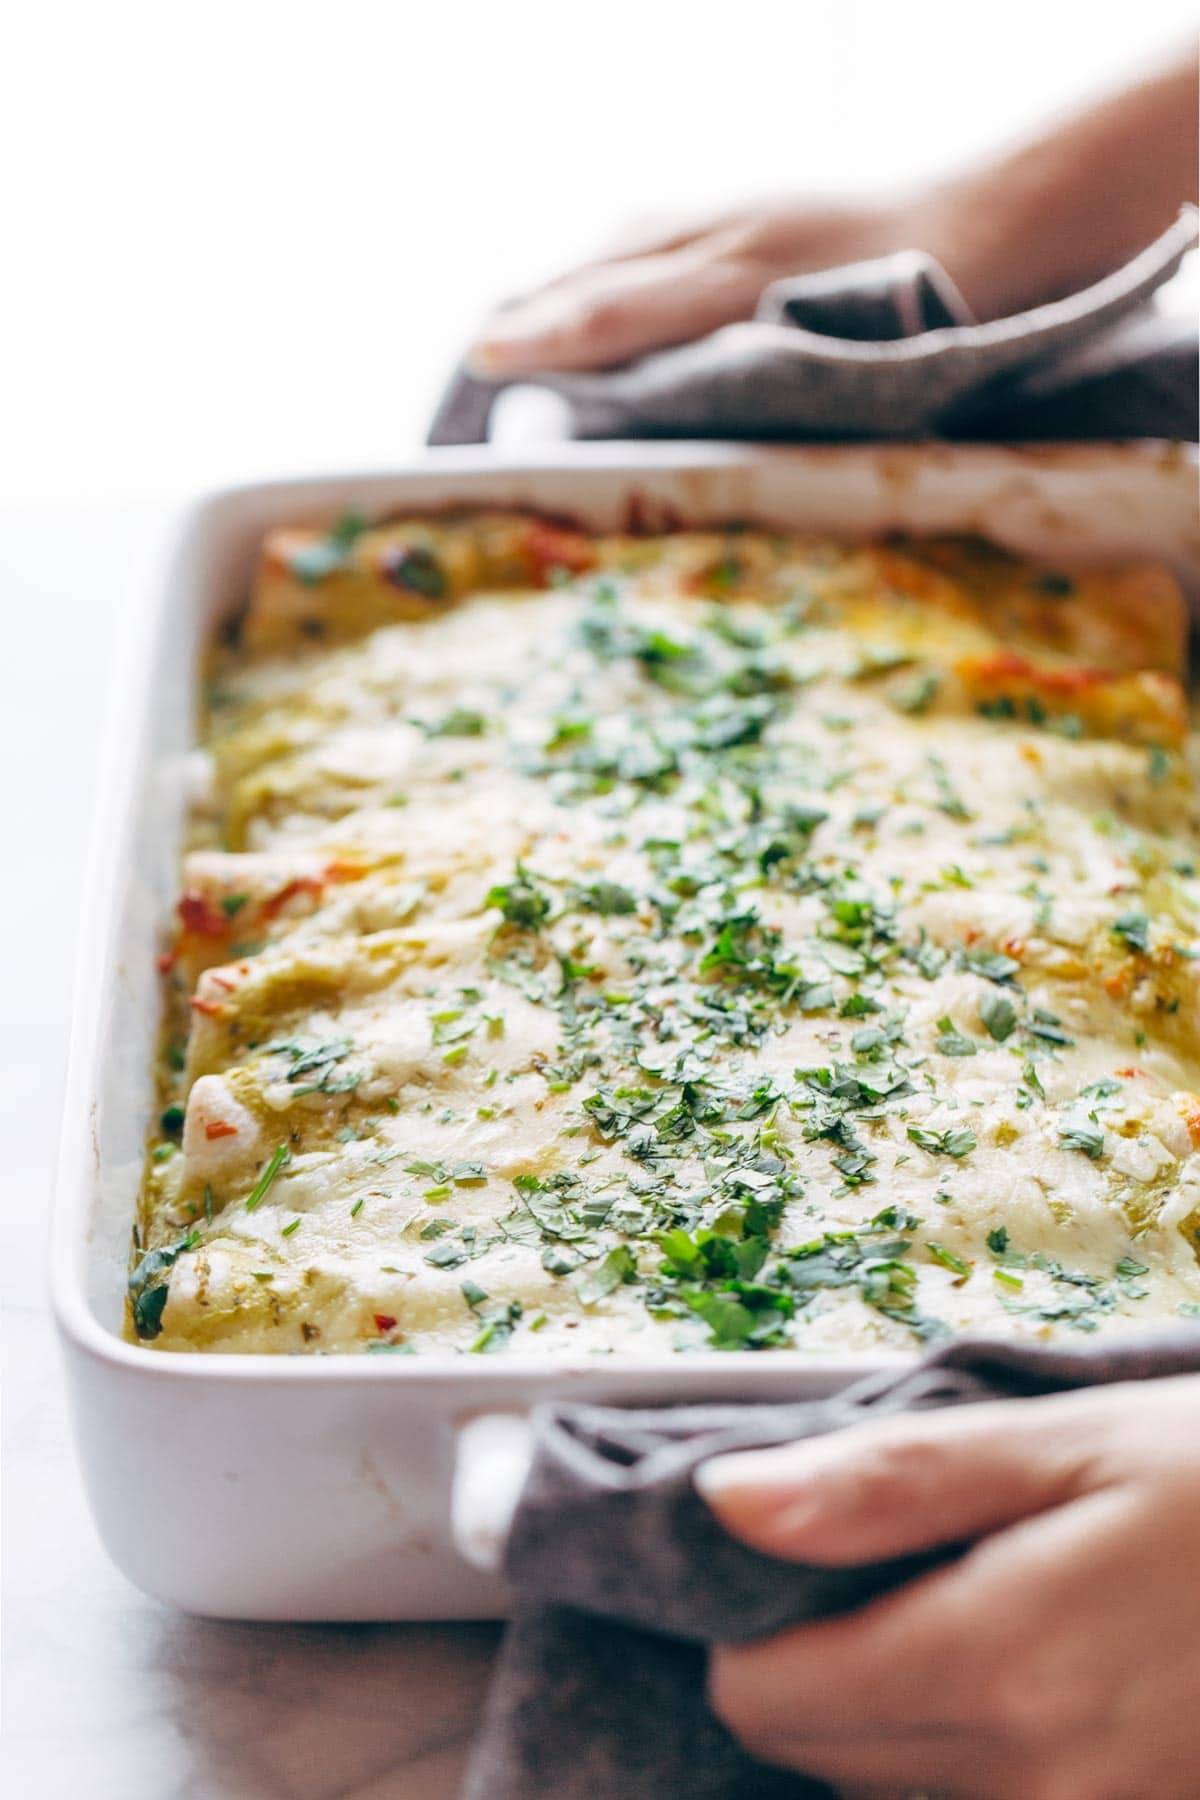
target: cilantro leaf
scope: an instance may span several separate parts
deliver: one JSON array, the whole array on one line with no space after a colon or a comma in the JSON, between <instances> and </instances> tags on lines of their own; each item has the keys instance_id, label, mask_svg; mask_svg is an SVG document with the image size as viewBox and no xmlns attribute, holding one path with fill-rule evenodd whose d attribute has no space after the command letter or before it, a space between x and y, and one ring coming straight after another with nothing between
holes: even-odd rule
<instances>
[{"instance_id":1,"label":"cilantro leaf","mask_svg":"<svg viewBox=\"0 0 1200 1800\"><path fill-rule=\"evenodd\" d=\"M1076 1150L1093 1160L1098 1160L1104 1153L1104 1133L1098 1126L1085 1122L1074 1122L1064 1126L1059 1132L1059 1143L1062 1148Z\"/></svg>"},{"instance_id":2,"label":"cilantro leaf","mask_svg":"<svg viewBox=\"0 0 1200 1800\"><path fill-rule=\"evenodd\" d=\"M291 1156L290 1148L285 1144L278 1144L244 1202L245 1210L249 1212L256 1209Z\"/></svg>"},{"instance_id":3,"label":"cilantro leaf","mask_svg":"<svg viewBox=\"0 0 1200 1800\"><path fill-rule=\"evenodd\" d=\"M624 915L634 913L637 908L637 897L629 888L617 883L601 880L578 890L577 898L579 906L603 915Z\"/></svg>"},{"instance_id":4,"label":"cilantro leaf","mask_svg":"<svg viewBox=\"0 0 1200 1800\"><path fill-rule=\"evenodd\" d=\"M938 1022L939 1035L935 1042L935 1048L943 1055L954 1057L963 1057L976 1054L977 1046L973 1039L960 1032L948 1015L942 1017Z\"/></svg>"},{"instance_id":5,"label":"cilantro leaf","mask_svg":"<svg viewBox=\"0 0 1200 1800\"><path fill-rule=\"evenodd\" d=\"M139 1338L152 1339L160 1334L162 1317L169 1294L170 1271L181 1254L195 1247L199 1240L198 1232L190 1231L174 1243L146 1252L129 1275L128 1286L135 1328Z\"/></svg>"},{"instance_id":6,"label":"cilantro leaf","mask_svg":"<svg viewBox=\"0 0 1200 1800\"><path fill-rule=\"evenodd\" d=\"M1022 966L1017 960L1003 953L990 951L965 952L963 959L964 967L996 984L1009 983Z\"/></svg>"},{"instance_id":7,"label":"cilantro leaf","mask_svg":"<svg viewBox=\"0 0 1200 1800\"><path fill-rule=\"evenodd\" d=\"M458 706L453 708L437 720L421 724L421 728L428 737L475 737L483 735L488 727L485 715L479 711Z\"/></svg>"},{"instance_id":8,"label":"cilantro leaf","mask_svg":"<svg viewBox=\"0 0 1200 1800\"><path fill-rule=\"evenodd\" d=\"M953 1128L942 1131L929 1130L915 1125L908 1125L907 1130L908 1139L931 1154L946 1155L960 1160L976 1148L977 1142L973 1132L968 1128Z\"/></svg>"},{"instance_id":9,"label":"cilantro leaf","mask_svg":"<svg viewBox=\"0 0 1200 1800\"><path fill-rule=\"evenodd\" d=\"M576 1291L583 1304L590 1305L614 1292L616 1288L635 1277L637 1266L633 1253L627 1245L622 1244L613 1247L602 1260L577 1285Z\"/></svg>"},{"instance_id":10,"label":"cilantro leaf","mask_svg":"<svg viewBox=\"0 0 1200 1800\"><path fill-rule=\"evenodd\" d=\"M1012 1002L1002 993L988 992L981 1001L979 1008L980 1020L991 1037L998 1042L1005 1042L1017 1025L1017 1014Z\"/></svg>"},{"instance_id":11,"label":"cilantro leaf","mask_svg":"<svg viewBox=\"0 0 1200 1800\"><path fill-rule=\"evenodd\" d=\"M519 864L514 878L510 883L493 885L486 896L485 905L500 909L505 922L527 930L538 930L547 918L551 909L549 900L535 885L523 868Z\"/></svg>"},{"instance_id":12,"label":"cilantro leaf","mask_svg":"<svg viewBox=\"0 0 1200 1800\"><path fill-rule=\"evenodd\" d=\"M1115 920L1111 928L1113 935L1121 939L1129 950L1144 954L1149 948L1150 919L1143 911L1126 911Z\"/></svg>"},{"instance_id":13,"label":"cilantro leaf","mask_svg":"<svg viewBox=\"0 0 1200 1800\"><path fill-rule=\"evenodd\" d=\"M928 1254L937 1263L953 1272L962 1280L971 1274L970 1264L947 1247L936 1240L927 1240L925 1247Z\"/></svg>"}]
</instances>

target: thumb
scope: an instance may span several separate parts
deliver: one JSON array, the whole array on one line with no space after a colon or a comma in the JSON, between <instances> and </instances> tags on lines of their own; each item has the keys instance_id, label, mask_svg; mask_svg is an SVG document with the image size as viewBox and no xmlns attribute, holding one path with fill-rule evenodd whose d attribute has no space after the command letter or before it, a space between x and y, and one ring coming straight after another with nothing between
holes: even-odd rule
<instances>
[{"instance_id":1,"label":"thumb","mask_svg":"<svg viewBox=\"0 0 1200 1800\"><path fill-rule=\"evenodd\" d=\"M981 1405L861 1425L814 1440L713 1458L695 1470L695 1486L727 1530L756 1549L783 1558L833 1566L879 1560L978 1537L1075 1497L1087 1487L1095 1440L1087 1409L1073 1395L1056 1398Z\"/></svg>"}]
</instances>

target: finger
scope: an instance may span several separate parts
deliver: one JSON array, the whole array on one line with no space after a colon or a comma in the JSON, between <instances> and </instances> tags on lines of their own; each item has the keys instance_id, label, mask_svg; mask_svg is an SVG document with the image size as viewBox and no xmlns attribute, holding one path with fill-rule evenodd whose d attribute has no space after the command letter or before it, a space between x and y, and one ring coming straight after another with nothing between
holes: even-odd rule
<instances>
[{"instance_id":1,"label":"finger","mask_svg":"<svg viewBox=\"0 0 1200 1800\"><path fill-rule=\"evenodd\" d=\"M696 1487L728 1531L767 1554L834 1566L897 1556L938 1545L969 1540L1074 1497L1088 1478L1094 1442L1086 1407L1072 1397L992 1404L869 1424L797 1444L715 1458L696 1469Z\"/></svg>"},{"instance_id":2,"label":"finger","mask_svg":"<svg viewBox=\"0 0 1200 1800\"><path fill-rule=\"evenodd\" d=\"M985 1715L978 1696L978 1663L973 1651L973 1618L960 1585L949 1579L953 1571L938 1571L856 1612L803 1625L745 1645L723 1647L712 1656L709 1697L716 1713L734 1730L761 1739L855 1738L868 1742L899 1735L935 1735L983 1729Z\"/></svg>"},{"instance_id":3,"label":"finger","mask_svg":"<svg viewBox=\"0 0 1200 1800\"><path fill-rule=\"evenodd\" d=\"M471 354L473 363L486 375L516 375L610 367L649 351L696 337L753 311L764 278L748 262L733 258L712 259L702 244L584 270L491 319Z\"/></svg>"},{"instance_id":4,"label":"finger","mask_svg":"<svg viewBox=\"0 0 1200 1800\"><path fill-rule=\"evenodd\" d=\"M1128 1658L1143 1662L1147 1648L1138 1630L1116 1642L1105 1628L1130 1557L1130 1497L1123 1489L1095 1493L987 1538L960 1558L850 1613L812 1623L722 1653L714 1665L714 1701L721 1716L764 1737L858 1734L866 1741L890 1734L955 1730L1030 1746L1070 1732L1094 1734L1115 1711L1129 1678ZM1142 1599L1162 1617L1161 1594Z\"/></svg>"},{"instance_id":5,"label":"finger","mask_svg":"<svg viewBox=\"0 0 1200 1800\"><path fill-rule=\"evenodd\" d=\"M859 1730L833 1734L821 1732L772 1736L741 1728L735 1718L722 1720L749 1754L761 1761L821 1778L859 1797L874 1793L894 1797L898 1792L936 1788L940 1795L985 1796L990 1800L1012 1795L1028 1800L1029 1761L1012 1746L965 1732L911 1732L900 1729L881 1737L866 1736Z\"/></svg>"},{"instance_id":6,"label":"finger","mask_svg":"<svg viewBox=\"0 0 1200 1800\"><path fill-rule=\"evenodd\" d=\"M1041 1790L1036 1784L1043 1772L1036 1762L1006 1746L985 1745L977 1740L947 1740L913 1735L876 1745L855 1744L851 1739L789 1741L757 1747L747 1742L743 1747L761 1761L789 1768L831 1784L839 1794L859 1800L897 1800L897 1795L937 1795L939 1800L1029 1800ZM1062 1794L1102 1793L1102 1788L1062 1788Z\"/></svg>"},{"instance_id":7,"label":"finger","mask_svg":"<svg viewBox=\"0 0 1200 1800\"><path fill-rule=\"evenodd\" d=\"M700 215L687 219L682 216L647 214L627 221L601 243L594 254L541 284L527 296L506 303L496 311L480 333L472 352L473 359L480 362L482 345L490 341L493 332L501 323L538 304L545 296L578 283L580 278L641 257L663 255L693 245L708 233L713 222Z\"/></svg>"}]
</instances>

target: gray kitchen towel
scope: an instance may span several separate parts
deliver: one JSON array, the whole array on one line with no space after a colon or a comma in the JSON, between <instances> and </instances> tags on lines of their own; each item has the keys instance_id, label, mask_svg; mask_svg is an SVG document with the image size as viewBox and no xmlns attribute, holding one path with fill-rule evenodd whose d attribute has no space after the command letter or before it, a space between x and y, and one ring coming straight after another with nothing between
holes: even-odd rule
<instances>
[{"instance_id":1,"label":"gray kitchen towel","mask_svg":"<svg viewBox=\"0 0 1200 1800\"><path fill-rule=\"evenodd\" d=\"M1196 323L1156 312L1151 298L1197 243L1197 212L1189 206L1157 240L1124 266L1083 291L1006 318L979 324L941 266L919 251L773 283L763 294L754 318L606 372L540 374L535 381L567 401L573 438L707 437L754 439L1004 439L1114 437L1199 438L1198 355ZM486 443L495 398L511 383L481 379L463 366L453 376L428 432L430 444Z\"/></svg>"},{"instance_id":2,"label":"gray kitchen towel","mask_svg":"<svg viewBox=\"0 0 1200 1800\"><path fill-rule=\"evenodd\" d=\"M1075 1349L958 1338L902 1370L865 1379L826 1399L786 1404L729 1404L638 1410L559 1403L533 1417L534 1453L509 1533L503 1564L516 1600L464 1791L464 1800L794 1800L828 1793L822 1783L767 1768L744 1753L705 1706L703 1676L707 1645L747 1640L802 1621L845 1610L887 1590L955 1551L838 1570L791 1564L753 1552L724 1533L691 1482L696 1465L713 1455L817 1436L863 1420L910 1411L1037 1395L1098 1384L1200 1373L1200 1326L1133 1341Z\"/></svg>"}]
</instances>

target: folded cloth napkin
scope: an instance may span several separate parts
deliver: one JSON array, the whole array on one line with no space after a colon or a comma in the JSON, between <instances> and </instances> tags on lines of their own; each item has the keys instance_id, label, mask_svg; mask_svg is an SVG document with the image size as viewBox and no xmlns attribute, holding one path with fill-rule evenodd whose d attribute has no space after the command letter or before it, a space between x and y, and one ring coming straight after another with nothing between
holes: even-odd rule
<instances>
[{"instance_id":1,"label":"folded cloth napkin","mask_svg":"<svg viewBox=\"0 0 1200 1800\"><path fill-rule=\"evenodd\" d=\"M1072 296L1002 319L979 324L941 266L919 251L773 283L762 295L755 318L607 372L539 374L536 382L566 400L574 438L703 437L767 439L948 437L974 439L1161 437L1192 440L1200 437L1196 322L1162 315L1149 302L1197 242L1197 211L1187 207L1161 237L1122 268ZM428 433L430 444L486 442L495 398L511 383L481 379L463 366L451 380Z\"/></svg>"},{"instance_id":2,"label":"folded cloth napkin","mask_svg":"<svg viewBox=\"0 0 1200 1800\"><path fill-rule=\"evenodd\" d=\"M706 1645L744 1640L855 1606L895 1586L953 1551L837 1571L784 1563L739 1545L721 1529L692 1486L692 1471L709 1456L821 1435L868 1418L1122 1381L1200 1373L1200 1328L1189 1327L1138 1341L1076 1349L958 1339L899 1372L873 1376L824 1399L788 1404L690 1406L651 1411L564 1404L544 1408L532 1417L532 1458L508 1532L502 1563L516 1600L464 1791L464 1800L791 1800L828 1793L822 1783L767 1768L745 1755L705 1706L703 1678Z\"/></svg>"}]
</instances>

